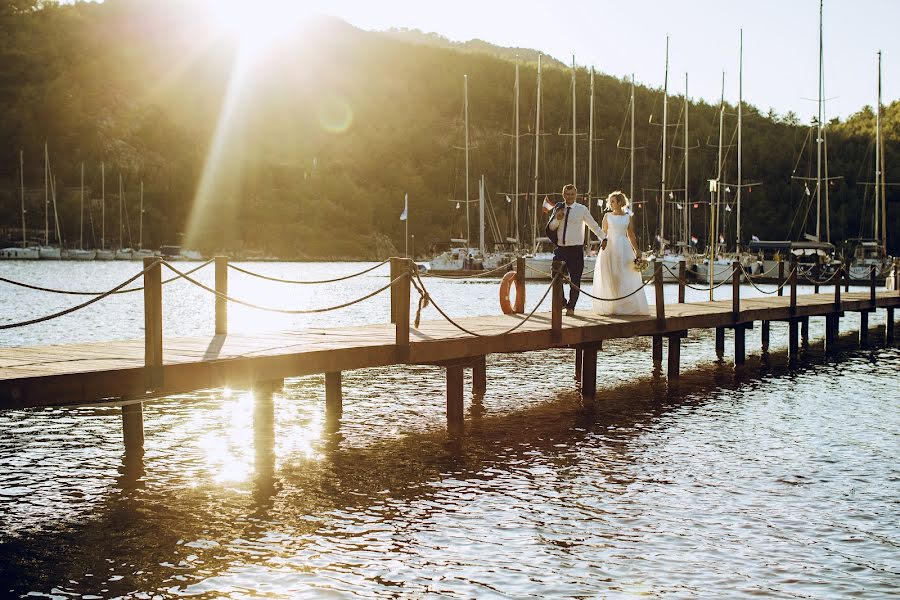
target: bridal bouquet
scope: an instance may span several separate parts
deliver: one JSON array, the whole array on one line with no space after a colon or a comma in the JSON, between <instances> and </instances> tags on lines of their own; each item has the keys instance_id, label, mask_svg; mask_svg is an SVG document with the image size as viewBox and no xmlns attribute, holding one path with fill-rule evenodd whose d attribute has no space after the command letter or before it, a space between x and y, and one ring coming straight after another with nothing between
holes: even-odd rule
<instances>
[{"instance_id":1,"label":"bridal bouquet","mask_svg":"<svg viewBox=\"0 0 900 600\"><path fill-rule=\"evenodd\" d=\"M636 257L633 262L633 268L636 272L640 273L644 271L649 265L648 261L641 257Z\"/></svg>"}]
</instances>

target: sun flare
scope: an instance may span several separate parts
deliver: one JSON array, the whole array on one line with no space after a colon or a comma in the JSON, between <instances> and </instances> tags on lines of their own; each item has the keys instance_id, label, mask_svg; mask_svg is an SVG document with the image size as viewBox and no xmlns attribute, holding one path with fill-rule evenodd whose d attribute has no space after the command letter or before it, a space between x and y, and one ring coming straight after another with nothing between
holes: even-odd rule
<instances>
[{"instance_id":1,"label":"sun flare","mask_svg":"<svg viewBox=\"0 0 900 600\"><path fill-rule=\"evenodd\" d=\"M223 33L237 38L242 47L250 49L261 49L295 31L309 15L307 3L295 0L207 0L207 8L212 22Z\"/></svg>"}]
</instances>

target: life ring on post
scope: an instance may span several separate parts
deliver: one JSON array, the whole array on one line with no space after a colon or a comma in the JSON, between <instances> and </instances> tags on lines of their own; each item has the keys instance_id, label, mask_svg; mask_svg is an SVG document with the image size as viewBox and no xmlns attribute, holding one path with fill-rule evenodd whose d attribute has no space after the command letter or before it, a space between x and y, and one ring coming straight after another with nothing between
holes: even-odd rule
<instances>
[{"instance_id":1,"label":"life ring on post","mask_svg":"<svg viewBox=\"0 0 900 600\"><path fill-rule=\"evenodd\" d=\"M499 294L500 306L504 314L520 314L524 313L525 297L525 285L517 279L517 272L511 271L505 274L501 281ZM515 305L511 304L510 292L513 285L515 285Z\"/></svg>"}]
</instances>

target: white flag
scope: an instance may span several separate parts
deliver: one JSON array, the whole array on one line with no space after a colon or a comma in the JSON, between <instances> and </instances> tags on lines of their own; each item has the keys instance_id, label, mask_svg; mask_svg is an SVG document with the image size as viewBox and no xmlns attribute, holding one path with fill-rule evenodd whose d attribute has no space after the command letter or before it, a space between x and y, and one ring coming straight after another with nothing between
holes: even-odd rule
<instances>
[{"instance_id":1,"label":"white flag","mask_svg":"<svg viewBox=\"0 0 900 600\"><path fill-rule=\"evenodd\" d=\"M731 191L730 187L726 187L726 191L727 193L731 193Z\"/></svg>"},{"instance_id":2,"label":"white flag","mask_svg":"<svg viewBox=\"0 0 900 600\"><path fill-rule=\"evenodd\" d=\"M669 199L673 199L674 197L674 195L670 190L669 195Z\"/></svg>"},{"instance_id":3,"label":"white flag","mask_svg":"<svg viewBox=\"0 0 900 600\"><path fill-rule=\"evenodd\" d=\"M809 189L807 184L804 184L805 190L804 189L806 197L811 195L810 189Z\"/></svg>"},{"instance_id":4,"label":"white flag","mask_svg":"<svg viewBox=\"0 0 900 600\"><path fill-rule=\"evenodd\" d=\"M680 203L676 203L676 206L678 210L682 210L683 208L683 207Z\"/></svg>"},{"instance_id":5,"label":"white flag","mask_svg":"<svg viewBox=\"0 0 900 600\"><path fill-rule=\"evenodd\" d=\"M408 214L408 194L405 194L404 203L404 208L400 216L400 220L403 221L407 220Z\"/></svg>"},{"instance_id":6,"label":"white flag","mask_svg":"<svg viewBox=\"0 0 900 600\"><path fill-rule=\"evenodd\" d=\"M460 202L457 202L455 207L457 210L460 209Z\"/></svg>"},{"instance_id":7,"label":"white flag","mask_svg":"<svg viewBox=\"0 0 900 600\"><path fill-rule=\"evenodd\" d=\"M727 203L725 209L727 212L731 212L732 210L731 206L728 204Z\"/></svg>"},{"instance_id":8,"label":"white flag","mask_svg":"<svg viewBox=\"0 0 900 600\"><path fill-rule=\"evenodd\" d=\"M509 203L513 202L512 201L512 200L507 194L506 199L506 201Z\"/></svg>"}]
</instances>

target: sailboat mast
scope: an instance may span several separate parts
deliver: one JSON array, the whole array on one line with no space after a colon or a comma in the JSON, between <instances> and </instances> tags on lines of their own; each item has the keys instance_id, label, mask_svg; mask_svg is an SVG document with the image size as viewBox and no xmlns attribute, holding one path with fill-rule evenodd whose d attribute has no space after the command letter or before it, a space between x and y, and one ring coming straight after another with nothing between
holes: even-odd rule
<instances>
[{"instance_id":1,"label":"sailboat mast","mask_svg":"<svg viewBox=\"0 0 900 600\"><path fill-rule=\"evenodd\" d=\"M45 140L45 216L45 235L44 246L49 246L49 156L47 143Z\"/></svg>"},{"instance_id":2,"label":"sailboat mast","mask_svg":"<svg viewBox=\"0 0 900 600\"><path fill-rule=\"evenodd\" d=\"M536 250L537 247L537 222L539 218L538 178L540 135L541 95L541 68L542 54L538 57L537 80L536 120L535 133L534 194L534 208L533 231L533 245Z\"/></svg>"},{"instance_id":3,"label":"sailboat mast","mask_svg":"<svg viewBox=\"0 0 900 600\"><path fill-rule=\"evenodd\" d=\"M101 249L105 250L105 163L101 161Z\"/></svg>"},{"instance_id":4,"label":"sailboat mast","mask_svg":"<svg viewBox=\"0 0 900 600\"><path fill-rule=\"evenodd\" d=\"M485 183L484 176L483 173L479 181L479 249L483 256L486 252L485 245L485 237L484 233L485 227Z\"/></svg>"},{"instance_id":5,"label":"sailboat mast","mask_svg":"<svg viewBox=\"0 0 900 600\"><path fill-rule=\"evenodd\" d=\"M142 233L143 227L143 213L144 215L143 206L143 196L144 192L143 185L143 181L141 181L140 188L140 209L139 232L139 239L138 250L143 249L143 237Z\"/></svg>"},{"instance_id":6,"label":"sailboat mast","mask_svg":"<svg viewBox=\"0 0 900 600\"><path fill-rule=\"evenodd\" d=\"M724 119L724 95L725 75L723 71L722 78L722 92L720 104L719 135L718 145L716 198L714 212L714 232L715 236L713 242L714 246L718 244L719 234L719 216L721 205L721 188L722 172L723 168L722 159ZM710 282L714 279L712 272L713 267L711 259L710 264Z\"/></svg>"},{"instance_id":7,"label":"sailboat mast","mask_svg":"<svg viewBox=\"0 0 900 600\"><path fill-rule=\"evenodd\" d=\"M466 189L466 222L467 228L466 245L468 249L471 242L470 227L470 221L469 204L470 200L469 187L469 140L468 117L468 103L467 80L467 75L464 75L464 109L465 131L465 167Z\"/></svg>"},{"instance_id":8,"label":"sailboat mast","mask_svg":"<svg viewBox=\"0 0 900 600\"><path fill-rule=\"evenodd\" d=\"M592 159L593 133L594 111L594 68L592 65L590 73L590 90L589 113L589 124L588 164L587 187L587 195L586 195L589 211L590 209L590 201L592 189Z\"/></svg>"},{"instance_id":9,"label":"sailboat mast","mask_svg":"<svg viewBox=\"0 0 900 600\"><path fill-rule=\"evenodd\" d=\"M684 189L683 226L683 248L688 248L690 234L689 215L690 214L689 207L690 200L688 179L689 171L689 111L688 88L688 74L685 72L685 97L684 112L685 116L684 143Z\"/></svg>"},{"instance_id":10,"label":"sailboat mast","mask_svg":"<svg viewBox=\"0 0 900 600\"><path fill-rule=\"evenodd\" d=\"M634 190L635 146L635 101L634 80L634 76L632 73L631 80L631 137L630 160L630 181L629 196L634 202Z\"/></svg>"},{"instance_id":11,"label":"sailboat mast","mask_svg":"<svg viewBox=\"0 0 900 600\"><path fill-rule=\"evenodd\" d=\"M520 235L519 206L520 201L519 190L519 159L520 155L519 138L520 123L519 110L520 82L520 77L519 60L517 55L516 59L515 82L515 192L514 213L515 229L514 238L518 244Z\"/></svg>"},{"instance_id":12,"label":"sailboat mast","mask_svg":"<svg viewBox=\"0 0 900 600\"><path fill-rule=\"evenodd\" d=\"M740 34L739 69L739 96L737 126L737 178L736 209L737 213L736 220L736 232L735 247L739 252L741 245L741 207L742 185L742 63L743 41L743 31L741 28Z\"/></svg>"},{"instance_id":13,"label":"sailboat mast","mask_svg":"<svg viewBox=\"0 0 900 600\"><path fill-rule=\"evenodd\" d=\"M119 200L118 204L119 212L119 239L118 243L121 250L124 246L123 241L123 191L122 176L120 171L119 176Z\"/></svg>"},{"instance_id":14,"label":"sailboat mast","mask_svg":"<svg viewBox=\"0 0 900 600\"><path fill-rule=\"evenodd\" d=\"M576 185L576 135L576 98L575 94L576 88L576 75L575 58L573 54L572 63L571 88L572 100L572 173L572 184Z\"/></svg>"},{"instance_id":15,"label":"sailboat mast","mask_svg":"<svg viewBox=\"0 0 900 600\"><path fill-rule=\"evenodd\" d=\"M885 159L883 134L881 136L881 121L880 117L882 108L881 95L881 51L878 51L878 113L879 117L878 122L877 131L879 139L877 145L880 151L880 157L878 165L880 176L876 178L876 188L881 186L881 208L882 240L883 249L886 255L887 245L886 206L885 173ZM878 216L876 213L876 221Z\"/></svg>"},{"instance_id":16,"label":"sailboat mast","mask_svg":"<svg viewBox=\"0 0 900 600\"><path fill-rule=\"evenodd\" d=\"M823 0L820 0L819 41L818 107L817 150L817 161L816 194L817 207L816 222L816 236L817 242L820 238L821 212L822 163L822 145L823 139L822 108L823 64Z\"/></svg>"},{"instance_id":17,"label":"sailboat mast","mask_svg":"<svg viewBox=\"0 0 900 600\"><path fill-rule=\"evenodd\" d=\"M80 228L79 245L79 249L83 250L83 226L84 192L84 164L82 161L81 166L80 198Z\"/></svg>"},{"instance_id":18,"label":"sailboat mast","mask_svg":"<svg viewBox=\"0 0 900 600\"><path fill-rule=\"evenodd\" d=\"M23 150L20 150L20 192L21 208L22 230L22 247L24 248L27 246L25 200L24 177L24 155Z\"/></svg>"},{"instance_id":19,"label":"sailboat mast","mask_svg":"<svg viewBox=\"0 0 900 600\"><path fill-rule=\"evenodd\" d=\"M660 254L664 254L666 241L665 225L666 201L666 169L667 115L667 107L668 95L667 90L668 72L669 38L667 35L666 44L665 75L664 80L663 128L662 137L662 155L661 178L660 228Z\"/></svg>"}]
</instances>

